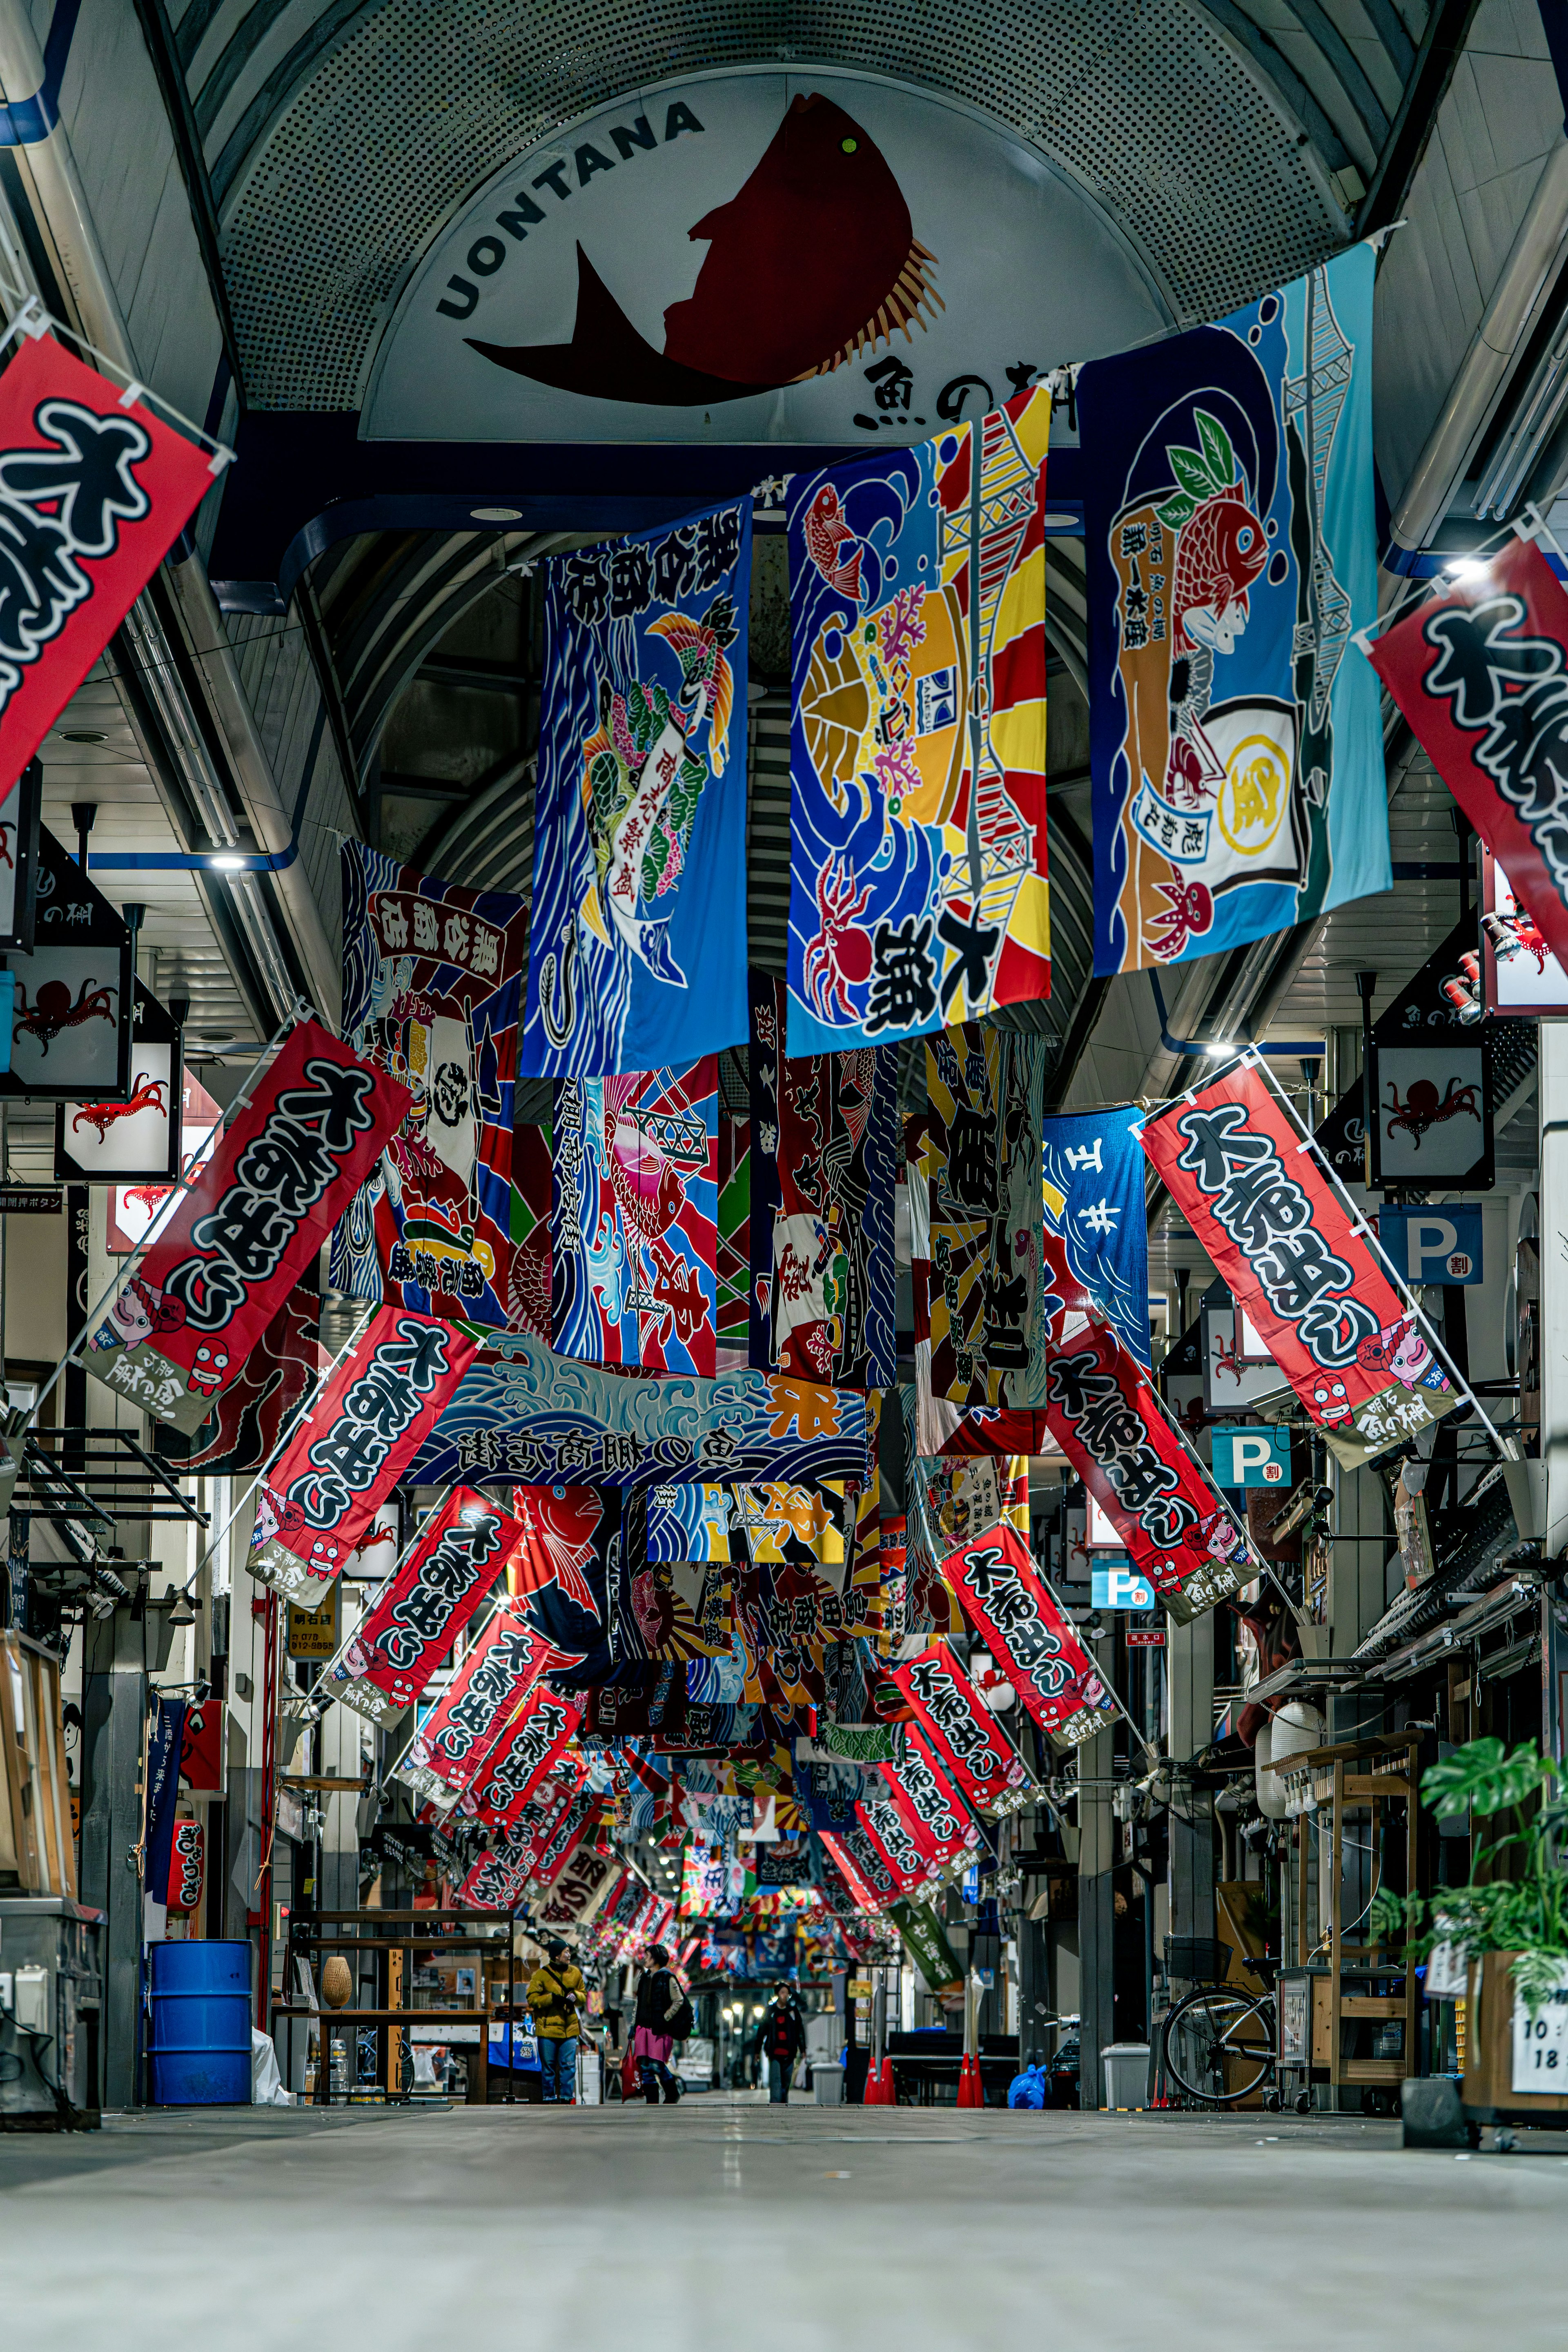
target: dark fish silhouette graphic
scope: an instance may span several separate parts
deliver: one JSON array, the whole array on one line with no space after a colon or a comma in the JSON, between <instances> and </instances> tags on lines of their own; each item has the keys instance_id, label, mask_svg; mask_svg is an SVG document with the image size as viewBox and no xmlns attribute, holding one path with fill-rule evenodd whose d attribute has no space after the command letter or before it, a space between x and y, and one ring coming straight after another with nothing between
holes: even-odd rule
<instances>
[{"instance_id":1,"label":"dark fish silhouette graphic","mask_svg":"<svg viewBox=\"0 0 1568 2352\"><path fill-rule=\"evenodd\" d=\"M860 126L831 100L814 93L795 98L765 152L735 196L695 223L688 236L710 246L691 297L667 308L665 350L656 352L626 317L579 244L577 314L570 343L510 348L468 338L479 354L520 374L563 389L640 404L710 406L830 372L901 328L905 335L931 303L942 307L931 279L934 258L914 236L908 205L886 161Z\"/></svg>"}]
</instances>

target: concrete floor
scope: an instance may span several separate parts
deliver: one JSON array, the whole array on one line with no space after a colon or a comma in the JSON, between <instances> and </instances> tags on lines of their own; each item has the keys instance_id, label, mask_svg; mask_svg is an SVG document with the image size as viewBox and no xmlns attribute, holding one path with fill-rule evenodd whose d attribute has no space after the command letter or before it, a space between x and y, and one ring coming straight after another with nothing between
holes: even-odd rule
<instances>
[{"instance_id":1,"label":"concrete floor","mask_svg":"<svg viewBox=\"0 0 1568 2352\"><path fill-rule=\"evenodd\" d=\"M0 2138L0 2337L28 2352L103 2344L117 2352L263 2352L284 2346L337 2352L528 2347L528 2352L700 2352L731 2343L752 2352L925 2352L925 2347L1046 2347L1054 2352L1469 2352L1491 2343L1527 2352L1568 2342L1560 2260L1568 2212L1568 2137L1529 2137L1513 2156L1402 2152L1396 2125L1328 2119L787 2109L709 2096L670 2109L169 2113L110 2119L96 2137Z\"/></svg>"}]
</instances>

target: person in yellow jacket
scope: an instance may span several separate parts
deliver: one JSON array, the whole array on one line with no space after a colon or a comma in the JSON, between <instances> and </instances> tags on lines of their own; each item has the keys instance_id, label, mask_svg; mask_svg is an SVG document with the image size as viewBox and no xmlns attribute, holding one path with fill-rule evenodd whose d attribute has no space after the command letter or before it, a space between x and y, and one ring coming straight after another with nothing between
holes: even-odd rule
<instances>
[{"instance_id":1,"label":"person in yellow jacket","mask_svg":"<svg viewBox=\"0 0 1568 2352\"><path fill-rule=\"evenodd\" d=\"M538 2040L545 2103L574 2104L580 2011L586 1987L580 1970L571 1960L568 1946L559 1938L548 1942L546 1962L533 1972L527 1988L527 2000Z\"/></svg>"}]
</instances>

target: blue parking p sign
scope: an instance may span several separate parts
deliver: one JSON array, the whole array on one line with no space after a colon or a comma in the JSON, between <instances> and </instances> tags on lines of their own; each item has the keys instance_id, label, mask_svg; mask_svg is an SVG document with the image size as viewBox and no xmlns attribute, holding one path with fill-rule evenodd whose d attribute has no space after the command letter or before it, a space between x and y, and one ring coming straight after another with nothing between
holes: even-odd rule
<instances>
[{"instance_id":1,"label":"blue parking p sign","mask_svg":"<svg viewBox=\"0 0 1568 2352\"><path fill-rule=\"evenodd\" d=\"M1276 1427L1230 1428L1216 1426L1212 1433L1212 1466L1215 1482L1222 1487L1285 1486L1289 1484L1291 1465L1289 1431Z\"/></svg>"},{"instance_id":2,"label":"blue parking p sign","mask_svg":"<svg viewBox=\"0 0 1568 2352\"><path fill-rule=\"evenodd\" d=\"M1097 1608L1133 1611L1152 1611L1155 1604L1155 1595L1151 1582L1125 1563L1120 1566L1096 1566L1091 1569L1091 1604Z\"/></svg>"},{"instance_id":3,"label":"blue parking p sign","mask_svg":"<svg viewBox=\"0 0 1568 2352\"><path fill-rule=\"evenodd\" d=\"M1453 1286L1480 1284L1483 1277L1482 1213L1479 1203L1446 1203L1439 1206L1385 1206L1378 1213L1378 1238L1396 1271L1413 1286L1432 1284Z\"/></svg>"}]
</instances>

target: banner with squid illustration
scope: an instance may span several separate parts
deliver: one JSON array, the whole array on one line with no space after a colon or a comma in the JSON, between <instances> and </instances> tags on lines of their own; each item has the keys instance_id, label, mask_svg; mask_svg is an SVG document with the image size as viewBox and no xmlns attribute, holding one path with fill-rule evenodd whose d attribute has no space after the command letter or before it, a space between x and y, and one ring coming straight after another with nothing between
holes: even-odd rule
<instances>
[{"instance_id":1,"label":"banner with squid illustration","mask_svg":"<svg viewBox=\"0 0 1568 2352\"><path fill-rule=\"evenodd\" d=\"M553 1119L552 1340L558 1353L590 1362L711 1378L716 1370L718 1112L717 1056L709 1055L691 1066L558 1082Z\"/></svg>"},{"instance_id":2,"label":"banner with squid illustration","mask_svg":"<svg viewBox=\"0 0 1568 2352\"><path fill-rule=\"evenodd\" d=\"M656 532L561 554L544 565L545 670L536 800L531 939L521 1066L526 1075L581 1079L689 1061L744 1039L747 622L751 561L751 505L738 501Z\"/></svg>"},{"instance_id":3,"label":"banner with squid illustration","mask_svg":"<svg viewBox=\"0 0 1568 2352\"><path fill-rule=\"evenodd\" d=\"M506 893L464 889L430 878L356 841L342 850L343 922L343 1034L362 1058L411 1089L413 1107L334 1236L331 1272L336 1287L366 1301L390 1297L409 1308L499 1328L534 1328L538 1285L515 1242L513 1094L528 921L527 901Z\"/></svg>"},{"instance_id":4,"label":"banner with squid illustration","mask_svg":"<svg viewBox=\"0 0 1568 2352\"><path fill-rule=\"evenodd\" d=\"M1052 395L1041 384L978 419L921 444L792 480L788 525L793 655L792 822L788 1051L794 1055L895 1042L1050 992L1046 831L1045 473Z\"/></svg>"},{"instance_id":5,"label":"banner with squid illustration","mask_svg":"<svg viewBox=\"0 0 1568 2352\"><path fill-rule=\"evenodd\" d=\"M1376 617L1376 563L1371 420L1373 249L1364 243L1208 327L1083 367L1076 381L1085 501L1095 864L1095 971L1100 975L1182 961L1260 939L1392 883L1376 678L1352 638Z\"/></svg>"}]
</instances>

